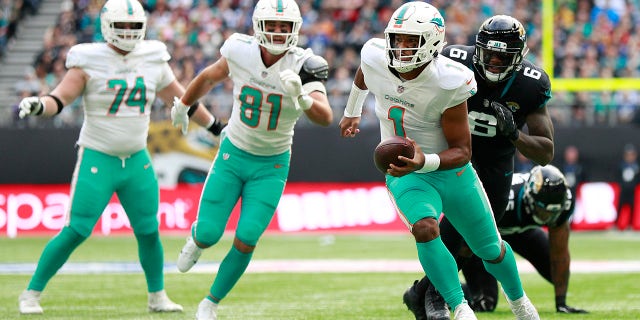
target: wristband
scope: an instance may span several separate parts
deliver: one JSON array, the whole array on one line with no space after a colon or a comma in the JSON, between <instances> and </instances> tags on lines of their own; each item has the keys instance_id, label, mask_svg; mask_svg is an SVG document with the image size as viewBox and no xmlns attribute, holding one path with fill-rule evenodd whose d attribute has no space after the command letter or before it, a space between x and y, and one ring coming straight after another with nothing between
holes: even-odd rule
<instances>
[{"instance_id":1,"label":"wristband","mask_svg":"<svg viewBox=\"0 0 640 320\"><path fill-rule=\"evenodd\" d=\"M363 104L368 94L369 90L363 90L359 88L353 83L344 112L344 116L350 118L356 117L360 117L362 113Z\"/></svg>"},{"instance_id":2,"label":"wristband","mask_svg":"<svg viewBox=\"0 0 640 320\"><path fill-rule=\"evenodd\" d=\"M432 153L434 154L424 154L425 156L425 161L424 166L420 169L415 171L419 172L424 173L435 171L439 168L440 164L440 158L438 154Z\"/></svg>"},{"instance_id":3,"label":"wristband","mask_svg":"<svg viewBox=\"0 0 640 320\"><path fill-rule=\"evenodd\" d=\"M195 113L199 106L199 102L196 102L190 106L187 112L187 114L189 118Z\"/></svg>"},{"instance_id":4,"label":"wristband","mask_svg":"<svg viewBox=\"0 0 640 320\"><path fill-rule=\"evenodd\" d=\"M54 101L55 101L57 106L57 110L55 114L59 114L62 110L64 106L62 102L57 96L49 94L47 94L43 96L51 97ZM40 112L36 114L38 115L42 114L44 111L44 105L41 101L42 105L42 107Z\"/></svg>"},{"instance_id":5,"label":"wristband","mask_svg":"<svg viewBox=\"0 0 640 320\"><path fill-rule=\"evenodd\" d=\"M312 106L314 101L312 97L311 98L308 94L299 95L297 99L301 109L305 111L310 109Z\"/></svg>"}]
</instances>

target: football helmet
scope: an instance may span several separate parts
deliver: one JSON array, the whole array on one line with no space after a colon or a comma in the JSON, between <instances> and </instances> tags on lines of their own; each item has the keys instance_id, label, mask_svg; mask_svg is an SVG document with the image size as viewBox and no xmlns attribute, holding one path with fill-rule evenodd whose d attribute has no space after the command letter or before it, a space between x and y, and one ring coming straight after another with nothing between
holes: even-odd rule
<instances>
[{"instance_id":1,"label":"football helmet","mask_svg":"<svg viewBox=\"0 0 640 320\"><path fill-rule=\"evenodd\" d=\"M254 33L260 45L267 49L272 54L280 54L293 47L298 43L298 34L302 23L302 19L299 8L294 0L259 0L255 7L252 18ZM292 23L291 33L268 32L265 23L268 21L284 21ZM273 41L273 36L286 36L284 43L277 43Z\"/></svg>"},{"instance_id":2,"label":"football helmet","mask_svg":"<svg viewBox=\"0 0 640 320\"><path fill-rule=\"evenodd\" d=\"M508 79L513 73L519 69L524 58L528 52L528 48L526 44L526 32L522 24L515 18L505 15L496 15L485 20L482 24L476 36L475 53L473 57L473 61L476 68L481 77L490 82L496 83Z\"/></svg>"},{"instance_id":3,"label":"football helmet","mask_svg":"<svg viewBox=\"0 0 640 320\"><path fill-rule=\"evenodd\" d=\"M401 73L406 73L431 61L440 53L445 44L445 25L444 20L440 13L436 8L429 4L424 2L415 1L406 3L397 9L393 14L384 32L386 41L387 61L390 67ZM412 51L412 55L403 55L403 51L409 51L407 47L402 51L395 47L395 36L398 34L415 35L420 36L418 44Z\"/></svg>"},{"instance_id":4,"label":"football helmet","mask_svg":"<svg viewBox=\"0 0 640 320\"><path fill-rule=\"evenodd\" d=\"M146 14L142 6L138 0L108 0L103 7L100 14L101 24L101 31L105 41L124 51L132 51L138 43L144 39L146 28L147 19ZM126 23L130 24L126 29L121 23Z\"/></svg>"},{"instance_id":5,"label":"football helmet","mask_svg":"<svg viewBox=\"0 0 640 320\"><path fill-rule=\"evenodd\" d=\"M540 225L544 225L556 220L565 208L565 202L567 199L567 193L568 187L564 176L559 169L552 165L536 166L530 171L530 175L524 186L523 200L524 200L525 209L532 217L535 222Z\"/></svg>"}]
</instances>

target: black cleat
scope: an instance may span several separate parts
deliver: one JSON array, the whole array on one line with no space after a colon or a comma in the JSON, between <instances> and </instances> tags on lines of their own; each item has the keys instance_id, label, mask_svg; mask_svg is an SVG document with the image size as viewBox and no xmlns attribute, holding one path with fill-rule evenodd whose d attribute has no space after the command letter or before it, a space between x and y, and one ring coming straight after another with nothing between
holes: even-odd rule
<instances>
[{"instance_id":1,"label":"black cleat","mask_svg":"<svg viewBox=\"0 0 640 320\"><path fill-rule=\"evenodd\" d=\"M424 319L431 320L450 320L450 313L445 301L442 296L438 293L433 284L430 284L425 294L425 298L424 302L426 318Z\"/></svg>"},{"instance_id":2,"label":"black cleat","mask_svg":"<svg viewBox=\"0 0 640 320\"><path fill-rule=\"evenodd\" d=\"M422 297L416 290L416 285L419 281L417 279L412 286L406 290L403 296L403 302L414 315L416 320L427 320L426 312L425 311Z\"/></svg>"}]
</instances>

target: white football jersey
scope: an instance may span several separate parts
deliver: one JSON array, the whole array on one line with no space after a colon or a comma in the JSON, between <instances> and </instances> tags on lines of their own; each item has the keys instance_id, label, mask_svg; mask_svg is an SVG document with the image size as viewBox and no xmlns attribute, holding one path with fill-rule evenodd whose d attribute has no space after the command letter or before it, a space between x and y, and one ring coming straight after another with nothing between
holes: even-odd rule
<instances>
[{"instance_id":1,"label":"white football jersey","mask_svg":"<svg viewBox=\"0 0 640 320\"><path fill-rule=\"evenodd\" d=\"M234 84L234 100L232 113L225 131L225 135L236 146L254 155L266 156L280 154L286 151L291 147L295 124L304 111L296 107L297 97L287 96L280 82L279 72L289 69L298 74L306 60L314 55L311 49L304 49L297 47L291 49L273 65L267 68L263 63L260 53L259 44L253 36L236 33L229 37L220 49L221 54L227 60L231 78Z\"/></svg>"},{"instance_id":2,"label":"white football jersey","mask_svg":"<svg viewBox=\"0 0 640 320\"><path fill-rule=\"evenodd\" d=\"M149 40L140 42L133 51L123 56L112 49L105 43L88 43L73 46L67 54L66 68L80 68L89 75L83 95L84 121L78 141L79 145L115 156L127 156L146 148L151 108L157 92L169 85L176 78L167 62L171 58L163 42Z\"/></svg>"},{"instance_id":3,"label":"white football jersey","mask_svg":"<svg viewBox=\"0 0 640 320\"><path fill-rule=\"evenodd\" d=\"M440 55L427 66L417 78L408 81L404 81L390 71L386 58L385 39L371 39L363 47L361 53L361 67L366 85L371 93L375 95L376 104L375 111L380 122L381 136L382 140L395 135L413 138L425 153L438 153L448 148L440 123L442 113L447 109L458 105L477 92L477 86L473 72L463 65L444 56Z\"/></svg>"}]
</instances>

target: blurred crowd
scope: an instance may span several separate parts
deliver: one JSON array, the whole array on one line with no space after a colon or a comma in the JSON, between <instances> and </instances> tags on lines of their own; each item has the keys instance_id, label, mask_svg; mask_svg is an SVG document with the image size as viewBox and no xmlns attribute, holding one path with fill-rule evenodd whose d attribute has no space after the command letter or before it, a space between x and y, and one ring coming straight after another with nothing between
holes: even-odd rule
<instances>
[{"instance_id":1,"label":"blurred crowd","mask_svg":"<svg viewBox=\"0 0 640 320\"><path fill-rule=\"evenodd\" d=\"M613 77L640 78L640 38L637 31L640 26L640 0L555 0L556 13L554 35L555 77L572 78L609 78ZM201 70L219 57L219 49L225 39L234 32L252 34L251 16L255 0L147 0L141 1L149 13L147 39L156 39L166 43L173 58L170 62L179 81L185 85ZM299 46L312 48L314 52L326 58L330 66L330 77L326 85L337 122L341 116L359 60L360 47L371 37L383 37L383 32L391 13L405 1L399 0L298 0L304 22L300 34ZM21 82L16 84L16 107L21 97L48 92L59 82L65 71L64 63L67 51L74 44L101 40L98 16L104 0L65 0L62 4L63 11L54 24L43 37L43 48ZM452 0L428 1L442 10L447 26L446 36L449 44L474 44L476 30L483 20L492 15L506 13L519 19L527 29L530 52L526 59L541 64L541 0ZM636 90L610 92L566 92L554 91L549 110L557 126L615 125L637 121L640 116L640 92ZM218 86L205 97L204 101L215 115L225 120L230 114L232 84L227 82ZM78 126L83 122L79 100L52 120L33 119L33 123L23 123L18 125ZM362 125L376 124L373 112L373 98L369 97L363 114ZM151 119L159 120L168 118L167 107L156 105ZM11 1L0 0L4 3L26 4L36 12L38 0ZM307 125L306 121L299 121L298 125ZM3 46L0 38L0 51Z\"/></svg>"},{"instance_id":2,"label":"blurred crowd","mask_svg":"<svg viewBox=\"0 0 640 320\"><path fill-rule=\"evenodd\" d=\"M3 57L10 43L15 37L19 21L29 15L33 15L38 13L38 9L40 5L41 0L0 0L0 58Z\"/></svg>"}]
</instances>

